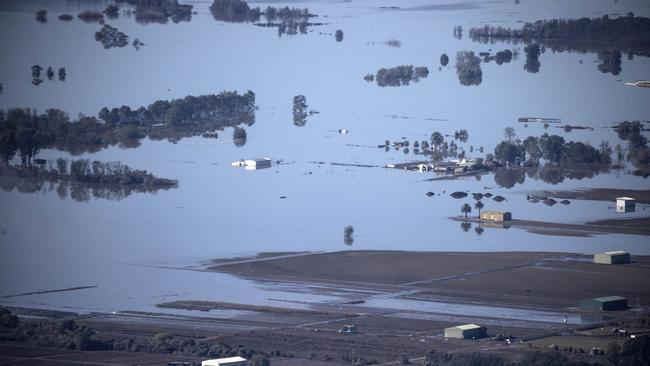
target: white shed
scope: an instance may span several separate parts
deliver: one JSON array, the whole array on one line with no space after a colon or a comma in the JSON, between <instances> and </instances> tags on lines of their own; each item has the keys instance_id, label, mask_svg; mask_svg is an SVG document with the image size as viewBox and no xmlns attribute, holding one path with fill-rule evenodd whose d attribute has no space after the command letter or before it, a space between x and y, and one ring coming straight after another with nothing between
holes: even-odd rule
<instances>
[{"instance_id":1,"label":"white shed","mask_svg":"<svg viewBox=\"0 0 650 366\"><path fill-rule=\"evenodd\" d=\"M635 211L635 207L636 201L634 198L628 197L618 197L616 200L616 212L620 213L631 212Z\"/></svg>"},{"instance_id":2,"label":"white shed","mask_svg":"<svg viewBox=\"0 0 650 366\"><path fill-rule=\"evenodd\" d=\"M241 357L232 357L216 359L213 359L202 361L201 366L247 366L248 364L246 359Z\"/></svg>"},{"instance_id":3,"label":"white shed","mask_svg":"<svg viewBox=\"0 0 650 366\"><path fill-rule=\"evenodd\" d=\"M246 169L251 170L266 168L270 167L272 162L271 159L267 158L257 158L255 159L248 159L244 161L245 167Z\"/></svg>"}]
</instances>

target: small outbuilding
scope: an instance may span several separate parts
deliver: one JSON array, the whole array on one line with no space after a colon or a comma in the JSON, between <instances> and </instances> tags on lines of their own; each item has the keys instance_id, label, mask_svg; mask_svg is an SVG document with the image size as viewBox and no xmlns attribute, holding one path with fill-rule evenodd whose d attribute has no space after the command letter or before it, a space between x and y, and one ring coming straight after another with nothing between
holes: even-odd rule
<instances>
[{"instance_id":1,"label":"small outbuilding","mask_svg":"<svg viewBox=\"0 0 650 366\"><path fill-rule=\"evenodd\" d=\"M593 260L594 263L603 264L626 264L630 263L630 255L628 252L620 250L621 251L612 251L600 253L595 254Z\"/></svg>"},{"instance_id":2,"label":"small outbuilding","mask_svg":"<svg viewBox=\"0 0 650 366\"><path fill-rule=\"evenodd\" d=\"M445 338L466 339L473 339L482 338L487 335L486 328L475 324L467 324L446 328L444 330L444 334Z\"/></svg>"},{"instance_id":3,"label":"small outbuilding","mask_svg":"<svg viewBox=\"0 0 650 366\"><path fill-rule=\"evenodd\" d=\"M271 167L271 163L272 163L271 159L267 158L258 158L254 159L249 159L244 161L244 163L245 169L252 170L261 169Z\"/></svg>"},{"instance_id":4,"label":"small outbuilding","mask_svg":"<svg viewBox=\"0 0 650 366\"><path fill-rule=\"evenodd\" d=\"M232 357L216 359L213 359L202 361L201 366L247 366L248 364L247 360L244 358L236 356L238 357Z\"/></svg>"},{"instance_id":5,"label":"small outbuilding","mask_svg":"<svg viewBox=\"0 0 650 366\"><path fill-rule=\"evenodd\" d=\"M485 210L480 213L480 220L485 221L508 221L512 220L512 216L510 212L494 211Z\"/></svg>"},{"instance_id":6,"label":"small outbuilding","mask_svg":"<svg viewBox=\"0 0 650 366\"><path fill-rule=\"evenodd\" d=\"M628 197L620 197L616 198L616 212L619 213L633 212L635 211L635 207L636 201L634 198Z\"/></svg>"},{"instance_id":7,"label":"small outbuilding","mask_svg":"<svg viewBox=\"0 0 650 366\"><path fill-rule=\"evenodd\" d=\"M618 310L624 310L628 307L626 298L619 296L609 296L603 297L582 300L579 307L583 310L601 310L605 311Z\"/></svg>"}]
</instances>

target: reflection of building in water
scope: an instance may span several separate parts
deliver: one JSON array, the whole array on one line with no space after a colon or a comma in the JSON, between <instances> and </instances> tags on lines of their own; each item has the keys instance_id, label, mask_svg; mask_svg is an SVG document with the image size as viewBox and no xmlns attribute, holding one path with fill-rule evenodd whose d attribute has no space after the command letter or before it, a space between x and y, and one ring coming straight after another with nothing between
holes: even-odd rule
<instances>
[{"instance_id":1,"label":"reflection of building in water","mask_svg":"<svg viewBox=\"0 0 650 366\"><path fill-rule=\"evenodd\" d=\"M620 213L633 212L635 211L635 205L636 201L634 198L628 197L618 197L616 200L616 212Z\"/></svg>"},{"instance_id":2,"label":"reflection of building in water","mask_svg":"<svg viewBox=\"0 0 650 366\"><path fill-rule=\"evenodd\" d=\"M271 163L272 163L271 159L267 158L258 158L254 159L241 160L230 163L232 167L243 167L247 170L255 170L267 168L271 167Z\"/></svg>"},{"instance_id":3,"label":"reflection of building in water","mask_svg":"<svg viewBox=\"0 0 650 366\"><path fill-rule=\"evenodd\" d=\"M480 217L481 221L495 221L499 222L504 221L508 221L512 220L512 216L510 212L492 211L485 210L487 211L481 211Z\"/></svg>"},{"instance_id":4,"label":"reflection of building in water","mask_svg":"<svg viewBox=\"0 0 650 366\"><path fill-rule=\"evenodd\" d=\"M491 221L493 222L488 221L480 222L480 226L484 228L491 228L508 229L512 226L506 222L500 221Z\"/></svg>"},{"instance_id":5,"label":"reflection of building in water","mask_svg":"<svg viewBox=\"0 0 650 366\"><path fill-rule=\"evenodd\" d=\"M613 251L595 254L593 260L594 263L605 264L626 264L630 263L630 255L628 252L620 250L621 251Z\"/></svg>"}]
</instances>

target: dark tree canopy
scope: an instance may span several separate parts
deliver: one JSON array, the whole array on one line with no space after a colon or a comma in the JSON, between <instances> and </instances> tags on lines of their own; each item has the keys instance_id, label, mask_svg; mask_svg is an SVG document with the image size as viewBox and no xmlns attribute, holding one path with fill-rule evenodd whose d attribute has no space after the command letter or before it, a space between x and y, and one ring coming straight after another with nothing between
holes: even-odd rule
<instances>
[{"instance_id":1,"label":"dark tree canopy","mask_svg":"<svg viewBox=\"0 0 650 366\"><path fill-rule=\"evenodd\" d=\"M440 62L441 66L446 67L449 61L449 58L446 53L443 53L440 57Z\"/></svg>"},{"instance_id":2,"label":"dark tree canopy","mask_svg":"<svg viewBox=\"0 0 650 366\"><path fill-rule=\"evenodd\" d=\"M462 51L457 53L456 62L456 71L461 85L468 86L481 84L482 80L481 60L471 51Z\"/></svg>"}]
</instances>

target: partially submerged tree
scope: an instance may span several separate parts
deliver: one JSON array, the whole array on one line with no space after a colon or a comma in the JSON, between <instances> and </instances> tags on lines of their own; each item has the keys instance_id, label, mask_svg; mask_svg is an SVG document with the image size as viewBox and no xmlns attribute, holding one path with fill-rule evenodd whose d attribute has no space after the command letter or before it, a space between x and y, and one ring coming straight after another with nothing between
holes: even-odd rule
<instances>
[{"instance_id":1,"label":"partially submerged tree","mask_svg":"<svg viewBox=\"0 0 650 366\"><path fill-rule=\"evenodd\" d=\"M352 226L350 225L349 225L344 228L344 243L347 245L352 245L354 240L352 235L353 235L354 230Z\"/></svg>"},{"instance_id":2,"label":"partially submerged tree","mask_svg":"<svg viewBox=\"0 0 650 366\"><path fill-rule=\"evenodd\" d=\"M465 214L465 218L467 219L468 214L471 213L472 209L470 205L466 203L461 206L461 212Z\"/></svg>"}]
</instances>

